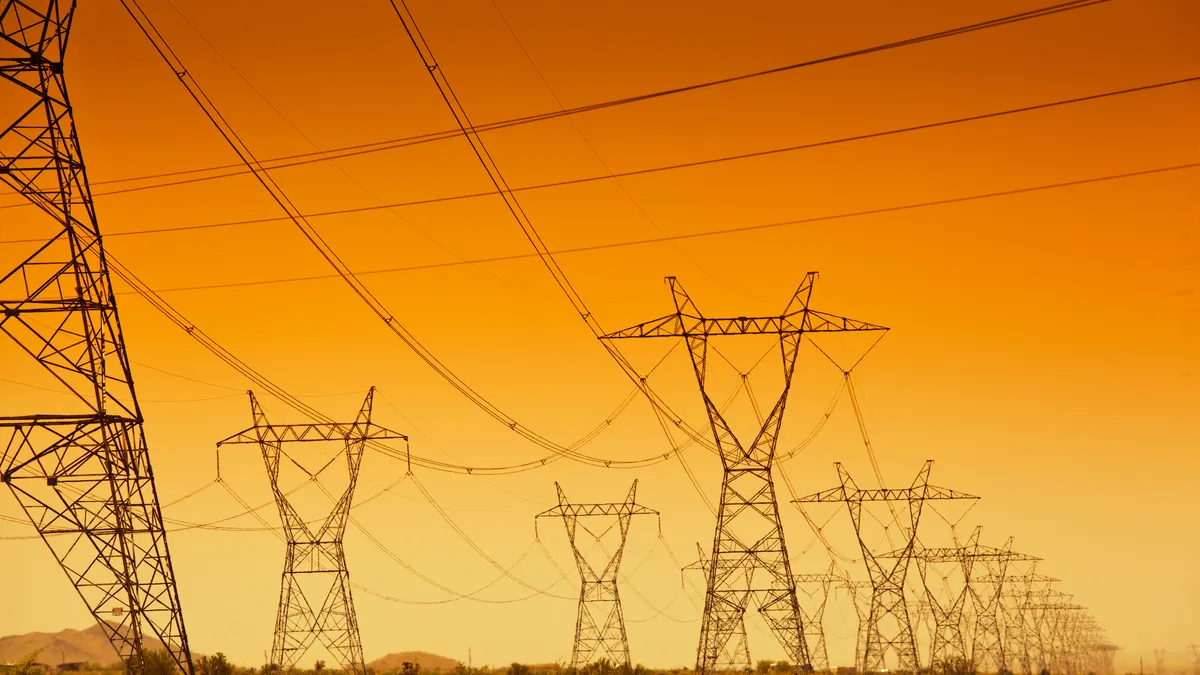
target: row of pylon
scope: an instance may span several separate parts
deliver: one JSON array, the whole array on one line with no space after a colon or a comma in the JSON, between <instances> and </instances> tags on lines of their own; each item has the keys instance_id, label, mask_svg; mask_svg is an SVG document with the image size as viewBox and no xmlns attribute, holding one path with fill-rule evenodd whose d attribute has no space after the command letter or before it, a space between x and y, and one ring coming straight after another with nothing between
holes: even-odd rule
<instances>
[{"instance_id":1,"label":"row of pylon","mask_svg":"<svg viewBox=\"0 0 1200 675\"><path fill-rule=\"evenodd\" d=\"M0 74L19 108L0 133L0 180L38 207L56 226L0 283L0 328L73 395L71 411L0 417L8 435L0 459L0 480L11 490L133 675L143 672L145 637L158 637L185 673L194 672L131 369L64 77L63 60L75 5L57 0L0 0L0 31L13 58L5 58ZM813 333L883 331L884 327L809 308L816 273L808 273L781 313L770 316L706 318L674 277L667 279L675 310L662 317L605 335L603 340L674 339L685 342L723 470L713 543L706 560L706 594L695 665L700 672L713 673L749 664L744 619L752 605L799 669L813 670L813 627L800 608L771 471L802 339ZM222 443L256 443L262 451L287 537L285 568L271 660L287 666L319 639L351 670L364 669L342 540L365 442L400 435L370 424L370 394L354 422L346 424L270 425L254 401L254 427ZM922 669L904 590L913 550L921 506L929 499L971 498L928 485L928 463L916 482L903 490L859 490L843 470L839 487L799 501L844 503L859 530L864 502L907 502L908 520L898 520L911 545L900 552L872 552L859 537L872 588L860 646L860 670L879 672L891 652L912 672ZM710 393L706 370L710 339L751 335L778 340L784 386L751 436L739 438ZM1078 672L1094 659L1094 628L1059 602L1025 604L1020 621L1004 621L999 640L1022 646L1012 662L1006 650L996 652L1005 664L1051 664L1061 672ZM277 484L284 443L343 440L352 481L317 529L300 519ZM602 570L580 567L582 582L573 662L577 665L600 654L617 654L617 662L630 663L615 577L620 551ZM593 514L617 518L623 534L637 509L633 489L623 504L570 505L560 491L559 506L543 515L561 516L573 541L579 519ZM930 599L937 644L957 655L959 639L945 608ZM300 574L327 575L331 584L321 603L311 602L298 580Z\"/></svg>"}]
</instances>

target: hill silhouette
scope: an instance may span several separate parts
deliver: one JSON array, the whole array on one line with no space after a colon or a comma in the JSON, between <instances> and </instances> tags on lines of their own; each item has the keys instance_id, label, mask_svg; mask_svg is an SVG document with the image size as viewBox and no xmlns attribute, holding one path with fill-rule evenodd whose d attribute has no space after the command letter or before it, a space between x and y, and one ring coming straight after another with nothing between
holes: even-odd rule
<instances>
[{"instance_id":1,"label":"hill silhouette","mask_svg":"<svg viewBox=\"0 0 1200 675\"><path fill-rule=\"evenodd\" d=\"M369 668L378 673L393 670L399 670L404 661L417 663L422 671L436 670L449 671L453 670L460 662L457 660L429 653L417 651L407 651L388 654L367 664Z\"/></svg>"},{"instance_id":2,"label":"hill silhouette","mask_svg":"<svg viewBox=\"0 0 1200 675\"><path fill-rule=\"evenodd\" d=\"M37 661L51 665L67 662L88 662L102 664L119 664L120 659L98 624L83 630L68 629L54 633L35 632L19 635L0 637L0 663L10 663L18 661L34 651L41 650ZM157 649L164 649L161 642L153 638L146 638L146 648Z\"/></svg>"}]
</instances>

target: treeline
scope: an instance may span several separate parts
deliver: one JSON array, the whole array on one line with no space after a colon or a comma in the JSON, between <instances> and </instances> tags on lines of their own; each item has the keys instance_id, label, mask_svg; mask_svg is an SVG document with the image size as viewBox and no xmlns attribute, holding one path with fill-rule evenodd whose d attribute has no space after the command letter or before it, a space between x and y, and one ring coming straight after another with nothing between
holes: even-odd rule
<instances>
[{"instance_id":1,"label":"treeline","mask_svg":"<svg viewBox=\"0 0 1200 675\"><path fill-rule=\"evenodd\" d=\"M496 667L486 666L470 667L460 662L453 669L425 668L414 662L404 662L401 667L384 670L368 669L368 675L682 675L694 671L691 667L668 669L654 669L641 665L627 667L602 659L579 668L572 668L566 663L540 664L523 664L514 662L506 666ZM196 675L332 675L343 671L339 668L329 668L324 661L317 660L312 668L283 668L274 664L267 664L261 667L245 667L232 664L222 652L209 656L200 656L194 660ZM0 665L0 675L122 675L126 669L120 664L73 663L56 666L38 663L39 652L34 652L17 663L6 666ZM164 650L147 650L145 654L145 675L179 675L178 669L171 655ZM793 667L787 662L759 661L754 670L757 675L791 673Z\"/></svg>"}]
</instances>

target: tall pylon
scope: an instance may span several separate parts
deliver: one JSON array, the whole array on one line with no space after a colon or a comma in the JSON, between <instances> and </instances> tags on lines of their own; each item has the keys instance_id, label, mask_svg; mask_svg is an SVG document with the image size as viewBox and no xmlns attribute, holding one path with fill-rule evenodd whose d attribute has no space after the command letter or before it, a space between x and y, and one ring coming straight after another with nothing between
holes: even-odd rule
<instances>
[{"instance_id":1,"label":"tall pylon","mask_svg":"<svg viewBox=\"0 0 1200 675\"><path fill-rule=\"evenodd\" d=\"M735 667L741 657L736 640L751 598L791 660L802 670L812 669L771 472L801 339L805 333L886 330L884 327L812 310L809 304L817 273L809 272L780 316L706 318L674 277L666 277L676 309L674 313L606 335L604 339L661 338L684 338L724 470L697 656L697 670L705 675ZM749 445L735 435L706 385L706 370L709 340L714 336L775 335L779 340L784 384L781 392Z\"/></svg>"},{"instance_id":2,"label":"tall pylon","mask_svg":"<svg viewBox=\"0 0 1200 675\"><path fill-rule=\"evenodd\" d=\"M407 439L405 435L374 425L371 421L374 387L369 390L354 422L286 425L273 425L267 419L253 393L248 391L254 426L219 442L218 447L231 444L257 444L260 448L286 537L286 549L279 604L271 652L271 663L286 669L293 668L318 638L345 670L360 675L367 674L352 596L343 540L366 442L370 440ZM285 457L316 481L332 461L313 474L284 450L284 443L343 442L349 482L329 513L315 532L298 513L279 483L281 464ZM320 604L315 612L305 590L323 592Z\"/></svg>"},{"instance_id":3,"label":"tall pylon","mask_svg":"<svg viewBox=\"0 0 1200 675\"><path fill-rule=\"evenodd\" d=\"M1200 645L1194 644L1188 646L1193 652L1195 660L1194 667L1194 675L1200 675Z\"/></svg>"},{"instance_id":4,"label":"tall pylon","mask_svg":"<svg viewBox=\"0 0 1200 675\"><path fill-rule=\"evenodd\" d=\"M835 464L840 480L840 486L798 499L795 503L841 503L847 506L872 586L872 596L861 660L857 666L863 674L884 672L888 652L895 652L898 662L894 670L916 673L920 670L920 661L905 592L905 586L908 570L914 558L919 521L926 501L976 499L973 495L930 485L929 477L934 461L927 460L909 488L899 489L859 489L840 463ZM906 542L886 558L872 550L863 537L863 505L870 502L905 502L908 506L908 523L896 522Z\"/></svg>"},{"instance_id":5,"label":"tall pylon","mask_svg":"<svg viewBox=\"0 0 1200 675\"><path fill-rule=\"evenodd\" d=\"M0 100L5 101L0 120L0 181L38 208L23 231L33 238L17 267L0 277L0 329L49 376L46 381L65 394L54 405L38 403L34 414L0 416L0 482L7 485L129 671L137 675L145 670L143 640L150 636L160 639L182 672L193 673L193 668L138 401L75 124L64 73L64 59L75 9L73 0L0 0ZM20 220L5 217L4 231L15 232Z\"/></svg>"},{"instance_id":6,"label":"tall pylon","mask_svg":"<svg viewBox=\"0 0 1200 675\"><path fill-rule=\"evenodd\" d=\"M1166 671L1166 659L1167 649L1153 649L1154 652L1156 667L1155 671L1156 675L1165 675Z\"/></svg>"},{"instance_id":7,"label":"tall pylon","mask_svg":"<svg viewBox=\"0 0 1200 675\"><path fill-rule=\"evenodd\" d=\"M571 663L572 670L604 658L627 669L632 666L618 588L619 570L632 518L639 515L659 515L657 511L636 503L637 482L635 479L623 503L571 504L559 483L555 483L558 505L535 516L535 531L537 519L553 517L562 519L577 563L581 584ZM593 535L606 555L604 565L597 571L576 539L580 528ZM611 527L615 518L620 541L612 553L608 553L600 539ZM582 518L605 518L610 524L597 532L580 523Z\"/></svg>"}]
</instances>

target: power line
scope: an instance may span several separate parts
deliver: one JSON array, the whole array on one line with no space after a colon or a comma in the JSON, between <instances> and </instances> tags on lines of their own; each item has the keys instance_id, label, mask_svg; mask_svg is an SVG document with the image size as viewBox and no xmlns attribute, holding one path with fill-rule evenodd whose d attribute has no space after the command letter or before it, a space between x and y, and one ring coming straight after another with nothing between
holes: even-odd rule
<instances>
[{"instance_id":1,"label":"power line","mask_svg":"<svg viewBox=\"0 0 1200 675\"><path fill-rule=\"evenodd\" d=\"M476 126L475 131L484 132L531 124L685 93L886 51L1053 15L1099 4L1110 0L1079 0L1051 5L1037 9L864 48L728 77L570 108L502 120ZM459 137L463 135L461 128L441 131L369 143L337 147L329 150L295 154L264 159L260 163L264 169L277 169L390 150ZM97 181L92 185L106 185L185 176L221 171L226 173L145 186L97 192L92 196L102 196L219 179L251 173L241 162L200 168ZM0 208L13 208L24 204L0 206Z\"/></svg>"},{"instance_id":2,"label":"power line","mask_svg":"<svg viewBox=\"0 0 1200 675\"><path fill-rule=\"evenodd\" d=\"M542 190L658 173L789 153L946 127L972 122L1049 109L1198 82L1200 75L1053 101L873 132L711 158L577 178L546 182L513 188L514 192ZM337 209L303 214L307 218L317 218L494 196L495 191L483 191L385 204ZM120 232L106 233L106 237L134 236L229 227L287 221L288 217L284 216L195 225L177 226ZM0 241L0 244L33 243L33 239Z\"/></svg>"},{"instance_id":3,"label":"power line","mask_svg":"<svg viewBox=\"0 0 1200 675\"><path fill-rule=\"evenodd\" d=\"M500 409L460 378L408 331L363 283L308 221L283 190L268 173L186 68L136 0L122 0L123 5L158 54L172 70L205 115L248 168L306 239L345 282L359 299L409 348L448 383L488 415L525 439L557 455L597 466L636 466L663 461L682 449L672 442L672 451L661 457L657 456L643 460L609 460L589 456L545 438ZM691 428L653 395L642 377L628 365L627 375L652 403L660 417L666 416L675 427L685 432L696 442L707 447L711 444ZM151 303L161 309L165 302L156 297ZM149 288L142 284L138 290L146 298ZM178 324L179 318L164 312Z\"/></svg>"},{"instance_id":4,"label":"power line","mask_svg":"<svg viewBox=\"0 0 1200 675\"><path fill-rule=\"evenodd\" d=\"M1200 161L1141 170L990 192L826 215L723 228L714 230L558 249L553 250L554 255L562 255L655 244L674 241L731 235L749 232L912 210L1085 185L1200 168ZM523 260L537 257L538 253L520 253L455 261L376 269L356 272L361 276L419 271L455 267L464 265ZM338 275L312 275L308 276L157 289L156 293L208 290L334 279Z\"/></svg>"}]
</instances>

